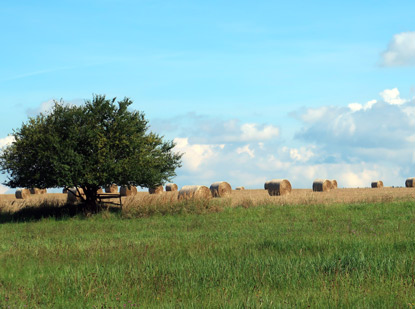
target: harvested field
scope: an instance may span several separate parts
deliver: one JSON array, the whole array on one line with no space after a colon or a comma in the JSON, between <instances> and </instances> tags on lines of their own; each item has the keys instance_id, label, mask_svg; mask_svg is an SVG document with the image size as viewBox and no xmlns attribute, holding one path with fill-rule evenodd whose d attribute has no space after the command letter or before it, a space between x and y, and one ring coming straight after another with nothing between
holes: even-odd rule
<instances>
[{"instance_id":1,"label":"harvested field","mask_svg":"<svg viewBox=\"0 0 415 309\"><path fill-rule=\"evenodd\" d=\"M231 197L233 206L237 205L247 200L251 200L255 204L299 205L320 204L326 205L331 204L356 203L367 202L380 202L400 200L407 200L415 198L415 188L395 188L385 187L378 190L373 190L370 188L342 188L327 192L313 192L312 189L293 189L290 195L286 196L269 196L267 191L262 189L254 190L233 191Z\"/></svg>"},{"instance_id":2,"label":"harvested field","mask_svg":"<svg viewBox=\"0 0 415 309\"><path fill-rule=\"evenodd\" d=\"M293 189L290 195L284 196L269 196L268 191L262 189L246 190L233 190L230 196L217 200L209 202L213 205L223 207L250 207L260 205L311 205L324 204L322 205L353 203L371 202L385 202L415 199L415 188L397 188L385 187L375 190L368 188L344 188L326 192L313 192L312 189ZM173 204L177 203L179 208L178 191L170 191L155 195L144 192L139 192L134 196L122 197L123 207L127 210L139 208L150 208L155 211L159 208L171 209ZM42 195L33 195L24 200L16 199L14 194L0 195L0 211L14 212L27 206L37 206L47 202L56 205L63 205L66 201L67 195L59 193L49 193ZM113 202L119 202L115 198ZM168 210L162 212L168 212Z\"/></svg>"}]
</instances>

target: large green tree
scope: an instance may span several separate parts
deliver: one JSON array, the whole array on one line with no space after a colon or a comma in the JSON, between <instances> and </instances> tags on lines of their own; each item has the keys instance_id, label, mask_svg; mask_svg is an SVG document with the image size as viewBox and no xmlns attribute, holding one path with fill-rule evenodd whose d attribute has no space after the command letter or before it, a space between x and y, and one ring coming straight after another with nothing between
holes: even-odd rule
<instances>
[{"instance_id":1,"label":"large green tree","mask_svg":"<svg viewBox=\"0 0 415 309\"><path fill-rule=\"evenodd\" d=\"M75 187L83 189L86 203L96 208L97 190L102 186L114 184L150 187L161 184L175 176L175 169L181 166L181 154L173 151L175 144L171 141L164 141L163 137L148 131L148 122L142 112L129 110L132 101L126 98L116 103L116 98L108 99L103 95L95 95L93 99L80 106L66 104L62 101L56 102L50 111L31 118L18 129L14 130L12 134L16 140L9 146L4 148L0 156L0 169L9 176L4 184L10 187L38 187L42 188Z\"/></svg>"}]
</instances>

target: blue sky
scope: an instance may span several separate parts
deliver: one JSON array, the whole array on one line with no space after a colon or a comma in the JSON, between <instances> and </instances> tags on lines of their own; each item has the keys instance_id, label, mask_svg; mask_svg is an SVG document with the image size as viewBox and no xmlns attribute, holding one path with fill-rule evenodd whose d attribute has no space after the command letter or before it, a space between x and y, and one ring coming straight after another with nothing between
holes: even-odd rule
<instances>
[{"instance_id":1,"label":"blue sky","mask_svg":"<svg viewBox=\"0 0 415 309\"><path fill-rule=\"evenodd\" d=\"M336 178L342 187L368 186L372 180L380 178L388 185L402 186L406 177L415 176L415 68L415 25L413 21L414 1L259 1L97 1L3 1L0 7L1 46L0 53L0 146L11 142L7 135L30 116L47 109L54 98L77 104L91 98L93 93L122 98L128 96L134 101L134 108L145 112L154 130L178 143L177 150L185 152L184 164L175 180L179 185L194 184L208 185L216 180L227 180L234 186L261 187L264 180L272 178L288 178L295 187L310 187L314 178Z\"/></svg>"}]
</instances>

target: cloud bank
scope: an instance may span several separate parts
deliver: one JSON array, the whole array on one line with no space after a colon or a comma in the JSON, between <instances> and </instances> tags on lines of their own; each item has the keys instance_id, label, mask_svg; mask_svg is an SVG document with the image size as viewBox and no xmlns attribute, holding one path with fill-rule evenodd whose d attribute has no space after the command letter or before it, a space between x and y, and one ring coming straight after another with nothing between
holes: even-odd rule
<instances>
[{"instance_id":1,"label":"cloud bank","mask_svg":"<svg viewBox=\"0 0 415 309\"><path fill-rule=\"evenodd\" d=\"M381 90L378 98L364 103L353 102L345 106L323 106L316 108L308 108L297 111L292 114L301 123L294 136L281 136L280 124L242 123L238 120L220 120L200 115L186 115L188 125L180 125L182 116L163 123L176 133L177 151L184 152L183 165L175 181L180 185L191 184L200 184L209 185L215 181L222 180L228 181L234 186L242 185L249 188L262 188L264 181L273 178L288 178L295 188L310 188L313 180L317 178L337 179L340 187L368 187L372 181L380 179L388 186L402 186L405 179L415 173L415 102L401 97L398 88Z\"/></svg>"},{"instance_id":2,"label":"cloud bank","mask_svg":"<svg viewBox=\"0 0 415 309\"><path fill-rule=\"evenodd\" d=\"M380 93L381 101L371 100L365 104L353 103L345 107L326 106L315 109L308 109L296 116L302 121L302 128L296 133L295 138L304 142L314 144L319 154L318 159L313 161L317 164L332 164L334 169L343 180L344 184L348 186L359 186L368 185L368 178L376 179L376 177L387 180L388 185L402 186L405 178L415 173L415 102L401 98L397 88L384 90Z\"/></svg>"}]
</instances>

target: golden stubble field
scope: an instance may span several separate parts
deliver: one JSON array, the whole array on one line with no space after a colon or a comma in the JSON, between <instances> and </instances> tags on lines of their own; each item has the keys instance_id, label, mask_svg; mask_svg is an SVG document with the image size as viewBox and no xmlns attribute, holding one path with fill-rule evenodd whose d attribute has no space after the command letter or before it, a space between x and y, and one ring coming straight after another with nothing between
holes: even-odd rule
<instances>
[{"instance_id":1,"label":"golden stubble field","mask_svg":"<svg viewBox=\"0 0 415 309\"><path fill-rule=\"evenodd\" d=\"M322 204L327 205L334 204L370 202L388 202L400 200L415 200L415 188L397 188L385 187L383 188L341 188L332 190L328 192L314 192L310 189L293 189L291 194L283 196L269 196L267 191L262 189L242 190L233 190L230 196L223 198L212 198L213 203L223 204L223 206L235 207L240 206L252 206L269 204L274 205L313 205ZM15 212L27 206L35 206L44 204L46 202L55 206L63 205L66 201L66 194L53 193L49 193L44 195L33 195L29 198L24 200L18 199L12 194L6 194L0 195L0 211ZM122 198L124 207L131 207L147 205L170 204L177 202L178 192L166 192L151 195L146 192L139 192L136 196Z\"/></svg>"}]
</instances>

